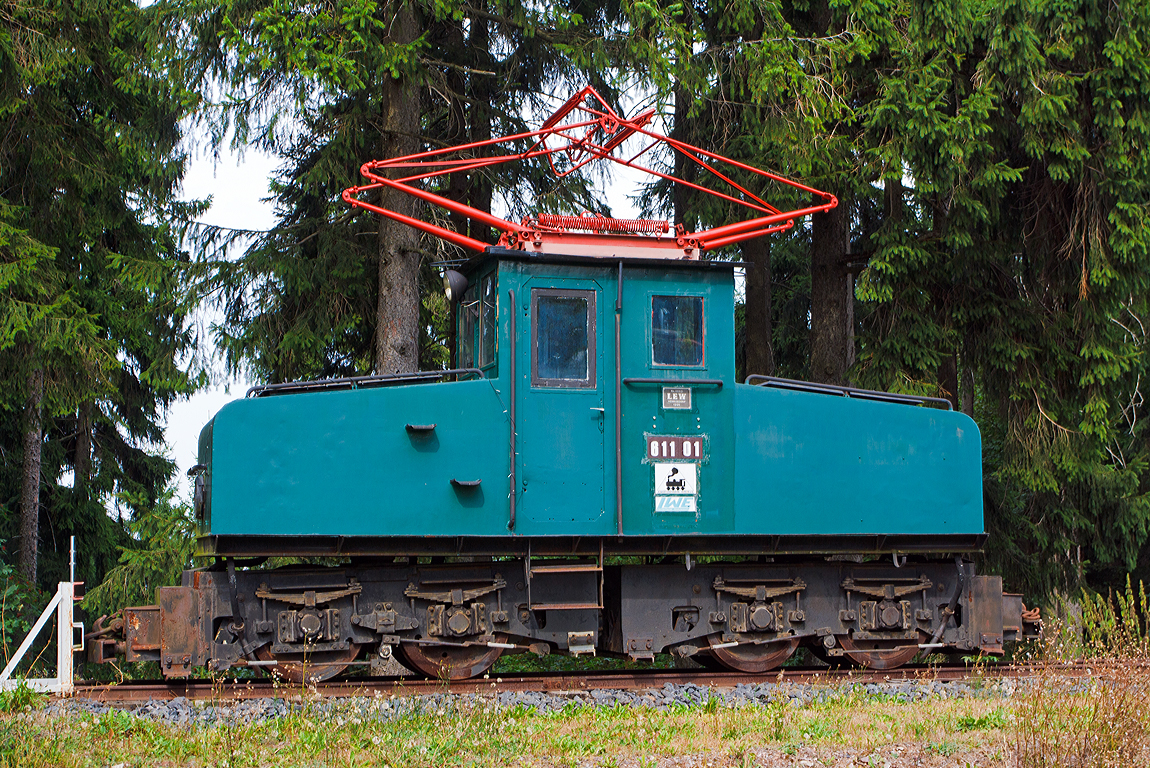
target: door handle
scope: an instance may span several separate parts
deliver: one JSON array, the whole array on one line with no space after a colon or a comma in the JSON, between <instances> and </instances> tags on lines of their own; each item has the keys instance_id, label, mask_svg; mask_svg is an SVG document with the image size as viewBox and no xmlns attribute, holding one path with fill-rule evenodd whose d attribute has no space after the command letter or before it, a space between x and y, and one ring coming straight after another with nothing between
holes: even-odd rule
<instances>
[{"instance_id":1,"label":"door handle","mask_svg":"<svg viewBox=\"0 0 1150 768\"><path fill-rule=\"evenodd\" d=\"M590 410L595 411L597 411L602 416L605 412L605 408L601 407L591 407Z\"/></svg>"}]
</instances>

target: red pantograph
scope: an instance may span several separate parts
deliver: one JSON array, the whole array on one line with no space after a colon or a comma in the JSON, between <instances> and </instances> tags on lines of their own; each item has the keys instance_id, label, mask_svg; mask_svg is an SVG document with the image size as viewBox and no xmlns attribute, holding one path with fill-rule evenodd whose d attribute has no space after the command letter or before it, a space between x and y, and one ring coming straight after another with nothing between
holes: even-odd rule
<instances>
[{"instance_id":1,"label":"red pantograph","mask_svg":"<svg viewBox=\"0 0 1150 768\"><path fill-rule=\"evenodd\" d=\"M796 218L833 209L838 201L833 195L652 131L647 127L656 113L653 107L627 120L615 112L592 87L587 87L575 94L535 131L390 159L366 162L360 171L371 183L343 190L343 199L350 204L406 224L460 246L482 253L490 244L436 224L409 217L363 199L363 194L388 186L502 232L498 245L519 250L599 257L605 255L698 259L699 253L793 227ZM748 209L753 214L749 219L693 233L671 228L666 221L614 219L593 214L577 216L540 213L515 223L432 192L422 182L455 173L467 173L492 166L545 157L557 179L562 178L593 162L611 162L676 183ZM783 212L730 178L731 168L823 198L825 203ZM714 176L714 189L677 177L638 162L662 143ZM633 136L646 141L640 150L627 158L615 153ZM524 151L512 152L516 143L528 145Z\"/></svg>"}]
</instances>

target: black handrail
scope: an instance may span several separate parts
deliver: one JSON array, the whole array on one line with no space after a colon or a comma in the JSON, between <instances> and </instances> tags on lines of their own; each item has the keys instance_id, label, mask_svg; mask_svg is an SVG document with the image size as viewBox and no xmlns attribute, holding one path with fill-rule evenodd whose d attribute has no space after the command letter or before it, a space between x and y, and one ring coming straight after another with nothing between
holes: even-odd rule
<instances>
[{"instance_id":1,"label":"black handrail","mask_svg":"<svg viewBox=\"0 0 1150 768\"><path fill-rule=\"evenodd\" d=\"M516 316L518 311L515 292L512 288L509 292L509 335L508 339L509 355L508 361L509 373L509 441L510 445L509 470L509 521L507 527L509 531L514 531L516 520L516 500L517 496L516 473L516 413L517 391L516 356Z\"/></svg>"},{"instance_id":2,"label":"black handrail","mask_svg":"<svg viewBox=\"0 0 1150 768\"><path fill-rule=\"evenodd\" d=\"M438 380L448 376L472 375L482 378L483 372L476 368L464 368L438 371L425 371L397 374L386 374L270 384L253 386L247 392L245 397L259 397L264 395L285 394L295 392L355 389L363 387L382 386Z\"/></svg>"},{"instance_id":3,"label":"black handrail","mask_svg":"<svg viewBox=\"0 0 1150 768\"><path fill-rule=\"evenodd\" d=\"M945 405L946 410L954 410L950 400L943 398L909 395L856 388L852 387L803 381L760 375L750 375L745 380L745 384L760 386L861 399L912 405Z\"/></svg>"},{"instance_id":4,"label":"black handrail","mask_svg":"<svg viewBox=\"0 0 1150 768\"><path fill-rule=\"evenodd\" d=\"M698 379L694 378L686 379L662 378L624 378L623 383L628 385L645 384L650 384L680 386L713 386L720 389L723 385L722 379Z\"/></svg>"},{"instance_id":5,"label":"black handrail","mask_svg":"<svg viewBox=\"0 0 1150 768\"><path fill-rule=\"evenodd\" d=\"M621 330L623 302L623 263L621 259L618 264L616 301L614 317L614 362L615 366L614 377L614 412L615 483L617 535L623 536L622 441L622 400L621 357Z\"/></svg>"}]
</instances>

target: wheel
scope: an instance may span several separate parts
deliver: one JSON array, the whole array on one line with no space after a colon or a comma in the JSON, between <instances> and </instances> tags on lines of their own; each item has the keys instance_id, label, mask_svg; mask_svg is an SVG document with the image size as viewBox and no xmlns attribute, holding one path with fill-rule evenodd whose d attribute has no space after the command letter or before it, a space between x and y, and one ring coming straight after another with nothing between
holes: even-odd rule
<instances>
[{"instance_id":1,"label":"wheel","mask_svg":"<svg viewBox=\"0 0 1150 768\"><path fill-rule=\"evenodd\" d=\"M884 670L895 669L911 661L919 652L918 641L909 639L888 641L882 640L855 641L848 634L837 638L846 655L858 666L865 669Z\"/></svg>"},{"instance_id":2,"label":"wheel","mask_svg":"<svg viewBox=\"0 0 1150 768\"><path fill-rule=\"evenodd\" d=\"M482 645L469 646L443 645L423 645L413 642L402 642L395 651L402 664L412 670L432 678L446 680L461 680L477 677L490 668L502 653L503 648L493 648ZM495 642L505 642L505 636L495 635Z\"/></svg>"},{"instance_id":3,"label":"wheel","mask_svg":"<svg viewBox=\"0 0 1150 768\"><path fill-rule=\"evenodd\" d=\"M772 642L759 644L748 643L722 648L721 636L711 635L708 639L712 656L727 669L750 674L758 674L777 668L794 653L800 641L796 638L785 638Z\"/></svg>"},{"instance_id":4,"label":"wheel","mask_svg":"<svg viewBox=\"0 0 1150 768\"><path fill-rule=\"evenodd\" d=\"M268 674L295 683L313 683L329 679L343 672L358 656L363 646L352 642L347 650L277 654L272 653L269 645L265 645L256 650L255 655L262 661L277 661L276 665L263 668Z\"/></svg>"}]
</instances>

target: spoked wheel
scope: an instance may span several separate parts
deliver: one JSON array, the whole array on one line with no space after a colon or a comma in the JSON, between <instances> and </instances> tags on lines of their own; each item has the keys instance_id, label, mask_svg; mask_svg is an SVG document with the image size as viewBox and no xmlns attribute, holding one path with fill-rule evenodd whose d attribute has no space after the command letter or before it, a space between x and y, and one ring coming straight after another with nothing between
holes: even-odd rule
<instances>
[{"instance_id":1,"label":"spoked wheel","mask_svg":"<svg viewBox=\"0 0 1150 768\"><path fill-rule=\"evenodd\" d=\"M267 673L294 683L313 683L329 679L341 673L355 660L363 646L352 642L347 650L294 653L272 653L269 645L265 645L256 650L255 655L262 661L277 661L276 665L263 668Z\"/></svg>"},{"instance_id":2,"label":"spoked wheel","mask_svg":"<svg viewBox=\"0 0 1150 768\"><path fill-rule=\"evenodd\" d=\"M406 642L397 647L396 653L403 665L430 678L446 680L463 680L478 676L490 668L502 653L503 648L493 648L482 645L466 646L444 645L420 645L416 643ZM505 635L495 635L495 642L506 642Z\"/></svg>"},{"instance_id":3,"label":"spoked wheel","mask_svg":"<svg viewBox=\"0 0 1150 768\"><path fill-rule=\"evenodd\" d=\"M713 635L708 638L710 645L710 652L714 658L727 669L750 674L758 674L777 668L794 653L799 643L799 639L783 639L773 642L760 644L746 643L728 647L724 647L720 636Z\"/></svg>"},{"instance_id":4,"label":"spoked wheel","mask_svg":"<svg viewBox=\"0 0 1150 768\"><path fill-rule=\"evenodd\" d=\"M845 635L837 638L847 656L858 666L867 669L882 670L895 669L911 661L919 653L918 640L878 640L857 641Z\"/></svg>"}]
</instances>

